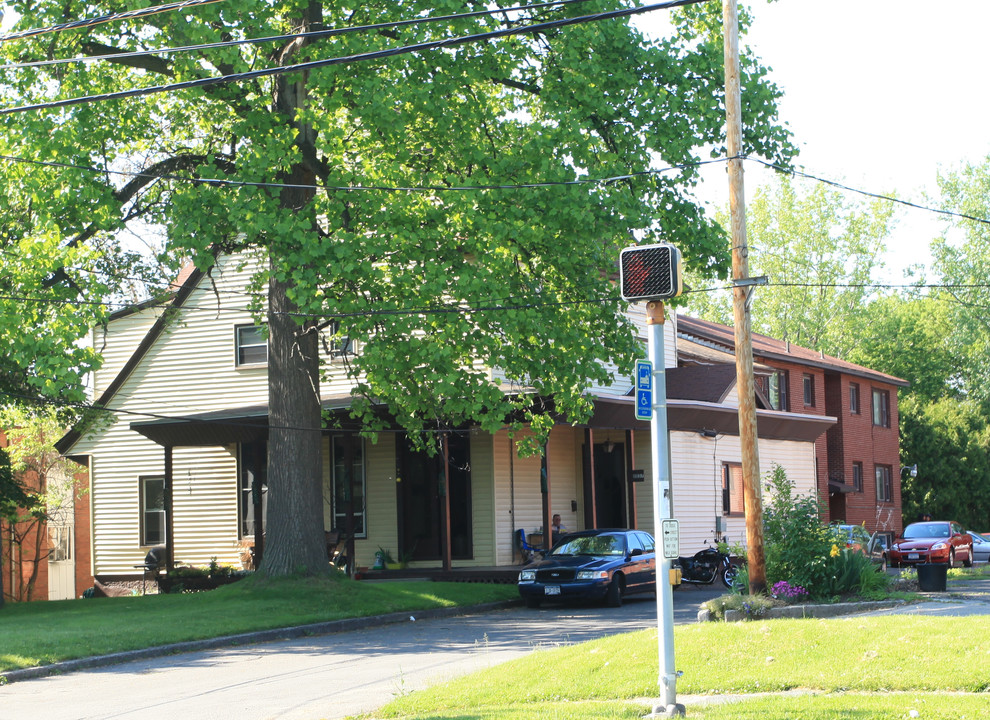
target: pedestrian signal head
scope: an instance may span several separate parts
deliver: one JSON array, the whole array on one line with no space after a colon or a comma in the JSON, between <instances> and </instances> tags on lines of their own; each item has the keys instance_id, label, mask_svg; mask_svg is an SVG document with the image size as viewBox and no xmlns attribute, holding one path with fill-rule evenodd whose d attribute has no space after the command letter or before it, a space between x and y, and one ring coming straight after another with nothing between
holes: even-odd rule
<instances>
[{"instance_id":1,"label":"pedestrian signal head","mask_svg":"<svg viewBox=\"0 0 990 720\"><path fill-rule=\"evenodd\" d=\"M627 301L657 300L671 298L682 293L681 255L677 247L667 244L631 247L620 252L620 275L621 297Z\"/></svg>"}]
</instances>

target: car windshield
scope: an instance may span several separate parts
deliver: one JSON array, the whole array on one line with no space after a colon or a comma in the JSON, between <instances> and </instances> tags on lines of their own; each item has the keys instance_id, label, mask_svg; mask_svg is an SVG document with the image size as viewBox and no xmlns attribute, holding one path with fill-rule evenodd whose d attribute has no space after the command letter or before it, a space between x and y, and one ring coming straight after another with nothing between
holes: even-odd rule
<instances>
[{"instance_id":1,"label":"car windshield","mask_svg":"<svg viewBox=\"0 0 990 720\"><path fill-rule=\"evenodd\" d=\"M620 556L625 554L625 542L621 536L604 534L605 535L576 536L566 539L552 550L551 555L580 555L603 556Z\"/></svg>"},{"instance_id":2,"label":"car windshield","mask_svg":"<svg viewBox=\"0 0 990 720\"><path fill-rule=\"evenodd\" d=\"M972 531L968 531L971 536L975 539L980 542L990 542L990 540L986 536L976 532Z\"/></svg>"},{"instance_id":3,"label":"car windshield","mask_svg":"<svg viewBox=\"0 0 990 720\"><path fill-rule=\"evenodd\" d=\"M907 526L904 531L903 536L905 539L928 538L946 538L950 537L950 529L948 523L918 523Z\"/></svg>"}]
</instances>

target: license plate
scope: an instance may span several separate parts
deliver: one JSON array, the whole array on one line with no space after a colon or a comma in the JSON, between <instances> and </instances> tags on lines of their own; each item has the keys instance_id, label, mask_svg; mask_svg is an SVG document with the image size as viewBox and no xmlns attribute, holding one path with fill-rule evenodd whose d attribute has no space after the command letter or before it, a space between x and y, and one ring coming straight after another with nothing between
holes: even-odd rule
<instances>
[{"instance_id":1,"label":"license plate","mask_svg":"<svg viewBox=\"0 0 990 720\"><path fill-rule=\"evenodd\" d=\"M545 586L545 595L560 595L560 586Z\"/></svg>"},{"instance_id":2,"label":"license plate","mask_svg":"<svg viewBox=\"0 0 990 720\"><path fill-rule=\"evenodd\" d=\"M920 559L920 555L917 553L910 553L906 556L908 560L915 560Z\"/></svg>"}]
</instances>

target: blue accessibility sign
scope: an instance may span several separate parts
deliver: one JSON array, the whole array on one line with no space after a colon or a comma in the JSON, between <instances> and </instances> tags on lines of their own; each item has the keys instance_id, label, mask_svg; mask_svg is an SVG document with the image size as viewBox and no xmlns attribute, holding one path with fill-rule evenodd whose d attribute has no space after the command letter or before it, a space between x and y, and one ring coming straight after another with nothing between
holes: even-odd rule
<instances>
[{"instance_id":1,"label":"blue accessibility sign","mask_svg":"<svg viewBox=\"0 0 990 720\"><path fill-rule=\"evenodd\" d=\"M651 420L653 415L653 363L647 360L637 360L635 368L636 398L636 408L635 415L638 420Z\"/></svg>"}]
</instances>

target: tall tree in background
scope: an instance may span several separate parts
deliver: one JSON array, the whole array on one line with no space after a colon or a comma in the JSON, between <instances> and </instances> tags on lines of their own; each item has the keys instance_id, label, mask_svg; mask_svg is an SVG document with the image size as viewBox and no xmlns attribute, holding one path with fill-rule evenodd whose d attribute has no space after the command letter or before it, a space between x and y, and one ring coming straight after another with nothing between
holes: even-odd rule
<instances>
[{"instance_id":1,"label":"tall tree in background","mask_svg":"<svg viewBox=\"0 0 990 720\"><path fill-rule=\"evenodd\" d=\"M981 402L990 415L990 226L988 222L962 218L955 221L948 232L933 243L934 269L948 287L944 291L951 312L952 342L963 359L959 381L961 390L969 397ZM990 156L981 162L967 165L956 171L941 173L939 180L943 209L975 218L990 219Z\"/></svg>"},{"instance_id":2,"label":"tall tree in background","mask_svg":"<svg viewBox=\"0 0 990 720\"><path fill-rule=\"evenodd\" d=\"M204 270L217 252L256 248L269 262L251 306L269 324L269 537L261 571L274 575L326 570L320 510L320 346L345 336L362 344L349 369L358 385L352 412L358 428L380 428L382 408L411 435L470 422L492 432L511 418L544 437L553 422L530 392L510 393L481 366L499 368L507 382L553 400L554 410L570 420L586 418L592 406L583 389L608 380L607 362L626 368L637 350L610 279L619 249L637 238L678 242L689 262L704 266L724 255L725 242L692 198L701 148L723 145L720 9L708 3L679 10L670 39L648 42L622 18L602 19L456 44L449 39L632 6L631 0L595 0L426 22L426 17L490 9L492 5L454 0L370 0L354 5L326 0L242 0L214 3L7 41L1 46L7 60L29 61L85 55L103 61L5 70L0 99L8 107L184 82L166 92L3 114L2 155L62 164L58 168L6 162L5 182L27 185L25 207L45 206L42 217L26 215L25 242L51 227L56 248L94 248L100 258L116 257L121 230L139 221L164 227L168 242L157 260L169 266L188 256ZM745 58L746 152L786 162L793 151L775 116L778 93L757 61ZM42 0L13 3L22 27L41 27L117 10L115 3ZM66 287L81 274L67 261L56 261L44 281ZM394 56L328 65L329 60L375 51ZM314 33L365 26L363 30L326 37ZM277 38L267 43L224 44L265 36ZM245 299L224 297L220 303L244 307ZM165 52L163 48L204 45L192 51ZM111 269L98 278L120 280ZM671 165L670 172L640 174Z\"/></svg>"},{"instance_id":3,"label":"tall tree in background","mask_svg":"<svg viewBox=\"0 0 990 720\"><path fill-rule=\"evenodd\" d=\"M859 340L854 324L873 291L874 272L882 267L882 258L891 227L893 209L889 202L875 201L863 207L851 203L840 193L820 183L804 188L783 177L759 188L747 210L747 234L751 248L750 275L768 275L770 285L757 288L753 309L753 331L844 358ZM731 296L727 293L698 293L690 298L689 310L713 321L731 323ZM697 288L711 287L712 279L695 275L690 284Z\"/></svg>"}]
</instances>

